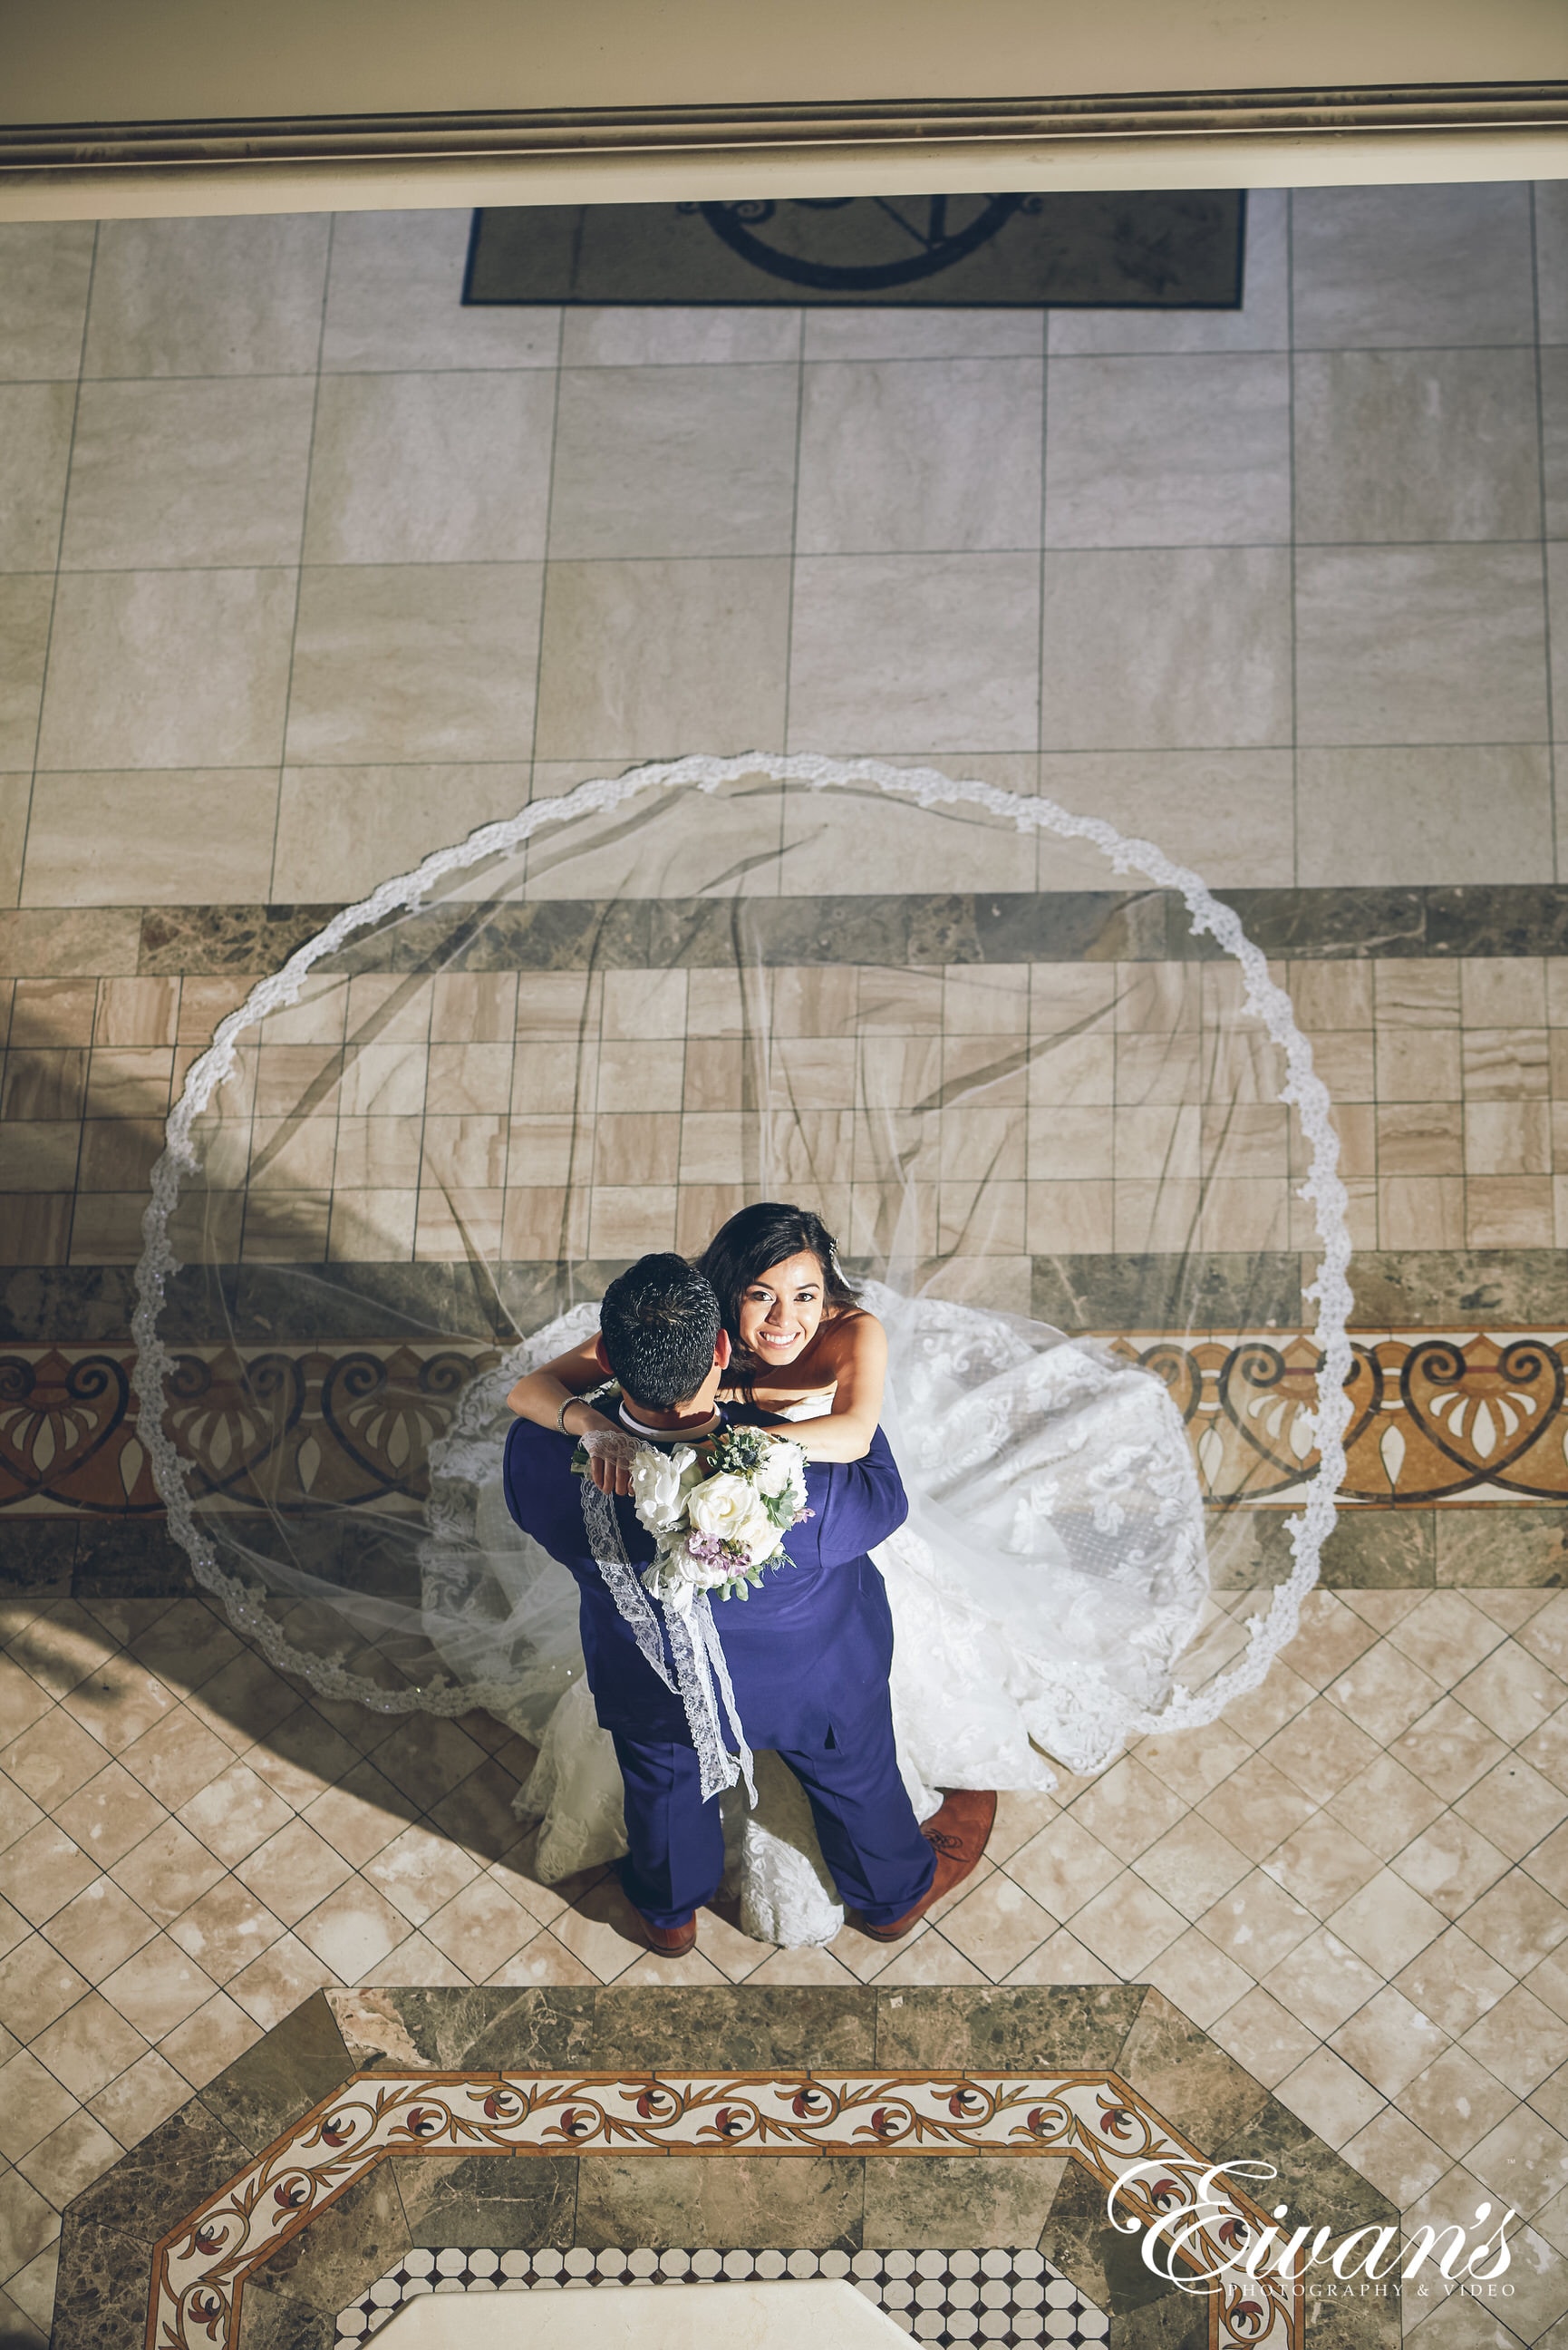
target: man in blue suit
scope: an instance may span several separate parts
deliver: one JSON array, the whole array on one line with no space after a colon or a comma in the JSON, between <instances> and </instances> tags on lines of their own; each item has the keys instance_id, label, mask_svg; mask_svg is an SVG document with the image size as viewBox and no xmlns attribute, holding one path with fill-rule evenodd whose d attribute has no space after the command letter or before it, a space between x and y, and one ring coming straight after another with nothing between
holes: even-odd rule
<instances>
[{"instance_id":1,"label":"man in blue suit","mask_svg":"<svg viewBox=\"0 0 1568 2350\"><path fill-rule=\"evenodd\" d=\"M766 1574L747 1598L711 1601L742 1729L752 1746L775 1750L805 1787L824 1856L845 1903L876 1939L896 1939L976 1864L992 1825L993 1795L952 1794L921 1830L897 1767L888 1684L894 1634L882 1577L867 1553L901 1524L909 1509L895 1461L879 1430L864 1460L808 1466L808 1517L788 1535L789 1565ZM571 1572L579 1587L582 1645L599 1724L612 1736L625 1783L628 1852L621 1880L655 1950L679 1955L696 1941L695 1912L717 1895L725 1863L718 1798L702 1798L699 1765L659 1607L653 1608L670 1681L654 1670L600 1571L584 1518L582 1478L572 1473L574 1404L566 1406L560 1434L518 1419L507 1435L504 1490L513 1519ZM647 1255L607 1288L601 1311L601 1353L621 1390L619 1419L632 1437L660 1447L701 1441L728 1421L765 1425L770 1415L716 1404L731 1348L713 1289L681 1256ZM613 1503L632 1572L652 1559L655 1545L626 1498Z\"/></svg>"}]
</instances>

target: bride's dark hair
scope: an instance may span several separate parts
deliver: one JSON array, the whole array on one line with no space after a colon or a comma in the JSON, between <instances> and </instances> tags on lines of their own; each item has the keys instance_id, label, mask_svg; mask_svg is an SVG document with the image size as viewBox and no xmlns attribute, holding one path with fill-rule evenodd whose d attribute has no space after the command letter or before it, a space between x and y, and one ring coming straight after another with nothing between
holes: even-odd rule
<instances>
[{"instance_id":1,"label":"bride's dark hair","mask_svg":"<svg viewBox=\"0 0 1568 2350\"><path fill-rule=\"evenodd\" d=\"M857 1305L857 1296L839 1267L836 1243L815 1211L791 1204L760 1201L740 1211L722 1225L695 1263L717 1294L724 1326L734 1346L740 1343L740 1306L745 1289L770 1267L802 1253L815 1256L822 1269L825 1308L841 1308Z\"/></svg>"}]
</instances>

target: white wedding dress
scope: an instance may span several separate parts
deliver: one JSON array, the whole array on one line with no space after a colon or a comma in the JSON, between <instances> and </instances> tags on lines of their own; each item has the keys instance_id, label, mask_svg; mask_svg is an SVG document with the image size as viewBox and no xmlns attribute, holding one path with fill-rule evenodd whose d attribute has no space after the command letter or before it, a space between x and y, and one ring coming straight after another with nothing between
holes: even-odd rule
<instances>
[{"instance_id":1,"label":"white wedding dress","mask_svg":"<svg viewBox=\"0 0 1568 2350\"><path fill-rule=\"evenodd\" d=\"M1174 1663L1199 1627L1209 1590L1201 1497L1188 1431L1162 1382L1097 1345L1018 1316L868 1285L862 1297L888 1326L890 1370L882 1419L911 1501L908 1523L872 1555L886 1581L895 1631L892 1697L900 1764L921 1818L937 1808L937 1788L1050 1789L1049 1754L1077 1773L1100 1770L1168 1695ZM516 1378L597 1326L597 1307L585 1305L549 1325L469 1391L448 1438L432 1448L431 1534L421 1550L426 1625L448 1626L453 1662L469 1670L474 1633L503 1591L507 1622L529 1632L508 1715L541 1751L518 1807L541 1823L535 1866L548 1883L624 1853L620 1781L610 1738L597 1728L577 1646L576 1585L509 1520L500 1487L507 1389ZM799 1783L774 1756L758 1755L758 1808L735 1789L723 1798L732 1886L749 1934L791 1946L830 1941L844 1919ZM794 1418L828 1408L826 1399L796 1408Z\"/></svg>"}]
</instances>

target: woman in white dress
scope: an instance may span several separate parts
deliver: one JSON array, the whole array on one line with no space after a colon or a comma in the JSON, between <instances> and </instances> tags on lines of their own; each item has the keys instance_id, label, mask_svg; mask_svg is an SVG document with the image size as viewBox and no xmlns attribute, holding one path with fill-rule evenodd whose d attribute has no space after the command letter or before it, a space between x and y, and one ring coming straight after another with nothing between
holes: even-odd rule
<instances>
[{"instance_id":1,"label":"woman in white dress","mask_svg":"<svg viewBox=\"0 0 1568 2350\"><path fill-rule=\"evenodd\" d=\"M1077 1773L1099 1769L1169 1689L1170 1667L1198 1625L1207 1588L1201 1501L1186 1429L1160 1380L1104 1350L1024 1318L846 1282L833 1238L809 1209L763 1201L731 1217L699 1261L716 1288L739 1367L734 1392L792 1420L809 1458L858 1459L881 1419L911 1496L909 1522L874 1555L886 1580L896 1633L891 1690L902 1764L922 1817L937 1807L936 1787L1050 1788L1050 1754ZM613 1753L579 1678L550 1717L524 1806L542 1820L540 1873L555 1878L623 1850ZM743 1923L764 1938L796 1943L828 1939L843 1921L793 1782L778 1769L764 1773L757 1814L732 1813ZM585 1400L605 1379L587 1311L577 1311L577 1343L525 1372L506 1397L511 1410L579 1436L615 1426ZM607 1455L595 1469L607 1485L618 1473Z\"/></svg>"}]
</instances>

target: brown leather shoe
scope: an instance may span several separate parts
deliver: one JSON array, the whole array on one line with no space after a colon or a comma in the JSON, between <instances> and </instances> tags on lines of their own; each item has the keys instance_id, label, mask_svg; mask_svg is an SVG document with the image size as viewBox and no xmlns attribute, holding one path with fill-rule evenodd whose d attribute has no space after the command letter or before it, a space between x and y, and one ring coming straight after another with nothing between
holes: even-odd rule
<instances>
[{"instance_id":1,"label":"brown leather shoe","mask_svg":"<svg viewBox=\"0 0 1568 2350\"><path fill-rule=\"evenodd\" d=\"M905 1916L885 1926L858 1921L860 1930L875 1939L889 1941L904 1937L935 1903L972 1871L982 1855L993 1825L997 1800L994 1791L944 1791L944 1800L939 1811L922 1825L922 1833L932 1845L937 1856L935 1876L926 1894Z\"/></svg>"},{"instance_id":2,"label":"brown leather shoe","mask_svg":"<svg viewBox=\"0 0 1568 2350\"><path fill-rule=\"evenodd\" d=\"M695 1914L680 1925L669 1928L656 1926L639 1912L645 1935L650 1948L660 1954L673 1957L685 1954L694 1947L697 1938L697 1924Z\"/></svg>"}]
</instances>

